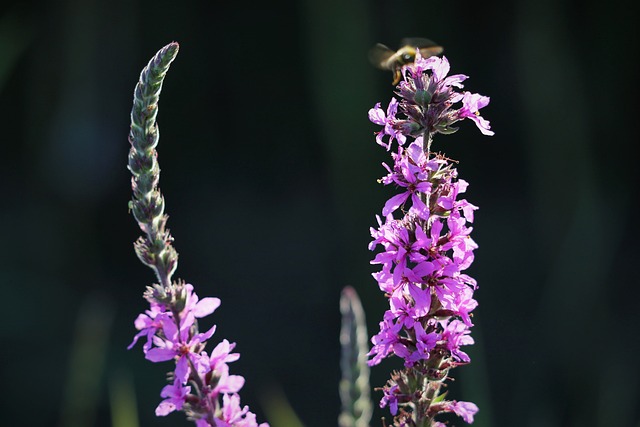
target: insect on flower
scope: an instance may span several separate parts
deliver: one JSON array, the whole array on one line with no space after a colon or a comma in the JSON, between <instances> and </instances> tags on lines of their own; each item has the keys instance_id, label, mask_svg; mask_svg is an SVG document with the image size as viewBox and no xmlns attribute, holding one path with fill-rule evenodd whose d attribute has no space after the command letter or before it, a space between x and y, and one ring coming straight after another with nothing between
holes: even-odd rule
<instances>
[{"instance_id":1,"label":"insect on flower","mask_svg":"<svg viewBox=\"0 0 640 427\"><path fill-rule=\"evenodd\" d=\"M394 75L393 85L395 85L401 80L401 70L402 66L411 63L415 60L416 52L419 50L423 58L427 58L433 56L441 54L444 49L436 43L428 39L422 38L406 38L401 41L401 46L396 52L385 45L380 43L376 44L369 52L369 59L373 65L380 69L393 71Z\"/></svg>"}]
</instances>

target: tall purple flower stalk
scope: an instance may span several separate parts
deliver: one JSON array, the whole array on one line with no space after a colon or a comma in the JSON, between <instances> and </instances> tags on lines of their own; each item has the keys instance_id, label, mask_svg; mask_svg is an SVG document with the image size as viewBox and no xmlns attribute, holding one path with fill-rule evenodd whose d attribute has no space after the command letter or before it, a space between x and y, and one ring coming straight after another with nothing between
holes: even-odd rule
<instances>
[{"instance_id":1,"label":"tall purple flower stalk","mask_svg":"<svg viewBox=\"0 0 640 427\"><path fill-rule=\"evenodd\" d=\"M379 226L370 230L373 238L369 249L383 248L371 262L382 267L373 276L389 301L390 309L384 314L379 333L372 338L369 365L377 365L386 357L394 355L404 359L404 370L394 371L384 388L380 407L389 407L396 426L434 427L445 425L434 418L442 413L454 413L470 424L479 408L473 403L446 399L446 382L450 369L469 363L470 359L462 347L474 343L470 335L471 313L477 305L472 295L477 288L476 281L465 273L473 261L476 244L470 235L474 212L478 208L460 197L469 184L460 178L450 159L430 151L434 134L448 134L457 131L453 124L465 118L472 119L484 135L493 135L488 122L477 111L489 103L488 97L461 91L466 76L460 74L448 76L449 64L445 57L422 58L418 52L415 62L404 67L402 80L395 89L399 99L392 98L385 112L379 103L369 111L370 121L384 127L376 136L377 142L391 152L393 165L383 164L388 173L380 181L385 185L394 185L400 192L388 200L382 210L383 218L377 217Z\"/></svg>"},{"instance_id":2,"label":"tall purple flower stalk","mask_svg":"<svg viewBox=\"0 0 640 427\"><path fill-rule=\"evenodd\" d=\"M174 42L161 49L143 70L135 89L129 137L131 146L128 165L133 176L132 181L133 197L130 208L144 235L135 243L135 251L141 261L154 270L158 283L148 287L143 297L150 303L150 308L138 316L134 323L138 331L128 349L132 348L140 338L144 340L143 349L146 359L152 362L174 361L175 367L169 374L169 383L160 393L163 399L156 409L156 415L165 416L176 410L182 411L199 427L258 427L256 417L247 406L241 406L238 393L244 384L244 377L230 374L228 364L239 359L239 354L232 352L236 344L223 339L209 354L204 348L215 331L215 325L205 332L199 332L198 320L213 313L221 303L218 298L198 298L192 285L171 278L177 268L178 254L172 245L173 239L166 227L168 216L164 214L164 199L158 188L159 171L156 148L159 138L156 120L158 101L164 78L178 51L178 44ZM260 427L269 427L265 422Z\"/></svg>"}]
</instances>

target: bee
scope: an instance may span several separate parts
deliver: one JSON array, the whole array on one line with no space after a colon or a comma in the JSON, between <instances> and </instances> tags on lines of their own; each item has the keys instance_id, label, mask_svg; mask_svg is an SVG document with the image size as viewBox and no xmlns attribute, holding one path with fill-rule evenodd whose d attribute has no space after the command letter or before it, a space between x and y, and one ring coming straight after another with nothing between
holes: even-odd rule
<instances>
[{"instance_id":1,"label":"bee","mask_svg":"<svg viewBox=\"0 0 640 427\"><path fill-rule=\"evenodd\" d=\"M397 85L401 78L401 70L402 66L411 63L415 60L416 52L419 50L422 57L426 58L443 53L443 47L428 39L422 38L406 38L401 41L401 47L396 51L380 43L376 44L369 52L369 59L373 65L380 69L393 71L394 75L393 85Z\"/></svg>"}]
</instances>

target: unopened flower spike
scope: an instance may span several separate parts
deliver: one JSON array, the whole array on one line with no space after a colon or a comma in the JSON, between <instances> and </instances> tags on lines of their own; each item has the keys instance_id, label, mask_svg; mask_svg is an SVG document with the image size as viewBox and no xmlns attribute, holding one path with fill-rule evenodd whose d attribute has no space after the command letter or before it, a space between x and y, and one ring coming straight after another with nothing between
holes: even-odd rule
<instances>
[{"instance_id":1,"label":"unopened flower spike","mask_svg":"<svg viewBox=\"0 0 640 427\"><path fill-rule=\"evenodd\" d=\"M340 300L340 309L342 316L342 324L340 333L341 355L341 366L342 376L339 387L342 409L338 419L338 427L368 427L372 414L373 405L370 398L369 367L367 363L368 342L365 314L356 291L352 287L348 286L343 289Z\"/></svg>"},{"instance_id":2,"label":"unopened flower spike","mask_svg":"<svg viewBox=\"0 0 640 427\"><path fill-rule=\"evenodd\" d=\"M388 173L379 182L398 188L398 193L386 202L378 219L378 228L371 228L371 250L382 249L370 263L381 266L373 275L390 306L380 323L380 331L371 340L373 346L369 354L371 366L379 364L384 358L395 356L403 360L405 369L394 371L382 390L381 407L388 407L393 417L393 427L435 427L445 425L436 419L442 413L454 413L470 424L479 408L471 402L450 400L446 390L451 369L469 363L471 359L462 347L475 343L469 332L472 326L471 313L478 304L473 297L477 282L465 272L473 262L473 251L478 247L471 236L474 211L478 208L461 197L469 184L460 178L451 159L430 150L435 134L448 134L459 130L452 125L466 118L470 118L484 135L493 135L488 121L480 116L479 110L489 104L489 97L461 91L467 76L459 74L449 76L450 65L446 57L422 57L420 49L416 49L415 61L402 67L402 76L386 111L379 102L369 112L370 121L383 127L376 135L376 142L391 152L392 162L384 165Z\"/></svg>"},{"instance_id":3,"label":"unopened flower spike","mask_svg":"<svg viewBox=\"0 0 640 427\"><path fill-rule=\"evenodd\" d=\"M174 42L161 49L142 71L134 93L129 140L131 145L128 166L133 176L132 180L133 198L129 206L144 235L134 243L136 253L142 262L154 270L159 283L147 287L144 296L151 306L136 318L134 325L138 331L128 349L132 348L142 338L145 359L155 362L174 361L175 368L169 375L170 383L163 388L160 395L163 399L156 408L156 416L165 416L175 411L181 411L199 427L269 427L266 423L258 424L255 416L247 406L241 406L239 392L244 384L244 377L229 374L228 364L239 359L239 353L231 353L236 344L223 339L209 355L205 350L208 341L217 329L215 325L204 332L199 331L198 320L211 314L218 308L221 302L218 298L198 298L193 285L180 280L173 281L172 276L177 268L178 254L172 245L173 239L166 227L168 217L164 212L164 199L158 188L160 169L158 165L156 147L160 138L156 120L159 97L165 75L178 52L178 44Z\"/></svg>"},{"instance_id":4,"label":"unopened flower spike","mask_svg":"<svg viewBox=\"0 0 640 427\"><path fill-rule=\"evenodd\" d=\"M145 234L135 244L136 253L142 262L154 270L161 285L165 286L169 284L173 273L177 267L178 254L170 243L174 241L166 227L167 217L164 213L164 199L158 188L160 170L157 160L156 146L159 140L159 132L156 120L159 97L165 75L178 52L179 44L174 42L161 49L141 72L139 81L135 88L129 137L131 147L129 155L128 167L132 174L132 182L133 198L129 206L141 229Z\"/></svg>"}]
</instances>

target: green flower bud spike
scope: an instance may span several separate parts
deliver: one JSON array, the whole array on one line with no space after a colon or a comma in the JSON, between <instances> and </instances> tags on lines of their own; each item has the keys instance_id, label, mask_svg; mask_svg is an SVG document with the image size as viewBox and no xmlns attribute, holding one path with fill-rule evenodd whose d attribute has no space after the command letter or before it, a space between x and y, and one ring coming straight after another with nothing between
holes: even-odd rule
<instances>
[{"instance_id":1,"label":"green flower bud spike","mask_svg":"<svg viewBox=\"0 0 640 427\"><path fill-rule=\"evenodd\" d=\"M156 146L159 140L159 132L156 120L159 98L164 78L179 49L178 43L172 42L159 51L142 71L134 92L134 100L131 115L131 126L129 136L131 147L128 159L128 167L132 174L133 199L129 203L129 207L144 234L134 244L135 251L142 263L153 269L161 285L165 287L170 286L172 273L177 269L178 254L171 244L173 239L166 227L168 216L164 214L164 199L158 188L160 170L157 160Z\"/></svg>"},{"instance_id":2,"label":"green flower bud spike","mask_svg":"<svg viewBox=\"0 0 640 427\"><path fill-rule=\"evenodd\" d=\"M339 387L342 409L338 421L339 427L368 427L372 414L373 405L370 398L369 368L367 364L368 342L368 336L364 311L355 289L349 286L343 289L340 300L340 308L342 316L342 324L340 336L341 348L341 366L342 376Z\"/></svg>"}]
</instances>

